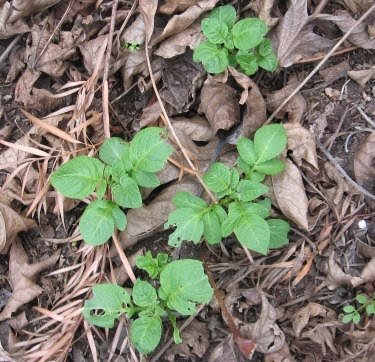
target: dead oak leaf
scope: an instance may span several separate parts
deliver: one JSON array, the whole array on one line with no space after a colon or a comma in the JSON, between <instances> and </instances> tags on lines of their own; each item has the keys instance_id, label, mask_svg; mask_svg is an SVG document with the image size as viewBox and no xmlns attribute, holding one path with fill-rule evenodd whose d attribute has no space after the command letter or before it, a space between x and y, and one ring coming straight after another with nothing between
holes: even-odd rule
<instances>
[{"instance_id":1,"label":"dead oak leaf","mask_svg":"<svg viewBox=\"0 0 375 362\"><path fill-rule=\"evenodd\" d=\"M279 20L279 18L275 18L271 16L271 13L273 8L275 4L275 0L256 0L252 3L251 4L252 8L258 17L259 18L265 22L268 28L271 28L277 24Z\"/></svg>"},{"instance_id":2,"label":"dead oak leaf","mask_svg":"<svg viewBox=\"0 0 375 362\"><path fill-rule=\"evenodd\" d=\"M140 0L139 3L139 8L144 20L145 26L145 33L147 42L149 41L151 37L154 30L154 19L157 8L158 2L157 0Z\"/></svg>"},{"instance_id":3,"label":"dead oak leaf","mask_svg":"<svg viewBox=\"0 0 375 362\"><path fill-rule=\"evenodd\" d=\"M17 311L23 305L31 301L42 293L43 289L35 283L35 281L40 272L54 265L59 258L59 253L53 255L39 262L33 264L29 264L27 255L20 242L13 243L10 253L9 262L9 277L12 288L12 294L3 310L0 314L0 322L11 317L13 312Z\"/></svg>"},{"instance_id":4,"label":"dead oak leaf","mask_svg":"<svg viewBox=\"0 0 375 362\"><path fill-rule=\"evenodd\" d=\"M235 347L233 339L233 335L230 332L222 341L219 345L217 345L211 353L208 362L237 362L238 360L236 356L235 349Z\"/></svg>"},{"instance_id":5,"label":"dead oak leaf","mask_svg":"<svg viewBox=\"0 0 375 362\"><path fill-rule=\"evenodd\" d=\"M170 15L175 12L179 12L187 10L190 7L197 4L196 3L200 0L166 0L165 2L159 9L160 12L166 15Z\"/></svg>"},{"instance_id":6,"label":"dead oak leaf","mask_svg":"<svg viewBox=\"0 0 375 362\"><path fill-rule=\"evenodd\" d=\"M349 77L362 87L365 87L366 83L370 80L375 78L375 67L370 67L369 69L359 70L353 70L348 72Z\"/></svg>"},{"instance_id":7,"label":"dead oak leaf","mask_svg":"<svg viewBox=\"0 0 375 362\"><path fill-rule=\"evenodd\" d=\"M336 2L338 2L341 4L346 6L350 10L354 13L357 13L362 12L366 10L370 7L373 2L372 0L336 0Z\"/></svg>"}]
</instances>

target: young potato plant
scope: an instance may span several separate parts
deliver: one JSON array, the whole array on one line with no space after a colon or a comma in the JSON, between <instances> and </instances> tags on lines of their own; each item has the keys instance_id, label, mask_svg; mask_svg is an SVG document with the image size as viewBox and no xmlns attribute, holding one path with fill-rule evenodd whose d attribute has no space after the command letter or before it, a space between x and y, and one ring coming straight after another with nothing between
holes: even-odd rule
<instances>
[{"instance_id":1,"label":"young potato plant","mask_svg":"<svg viewBox=\"0 0 375 362\"><path fill-rule=\"evenodd\" d=\"M356 300L360 306L357 308L351 305L345 306L343 310L345 314L342 319L342 323L348 323L352 322L358 324L361 318L361 314L364 312L369 316L375 315L375 293L370 298L363 294L356 295Z\"/></svg>"},{"instance_id":2,"label":"young potato plant","mask_svg":"<svg viewBox=\"0 0 375 362\"><path fill-rule=\"evenodd\" d=\"M167 254L158 254L157 258L152 258L151 253L147 253L145 257L138 258L137 266L147 271L150 277L154 279L153 284L139 279L135 282L131 295L123 288L114 284L100 284L93 287L94 298L87 300L84 305L83 315L88 322L97 326L112 328L116 320L124 313L132 321L130 331L130 339L139 352L143 354L149 354L157 347L161 339L162 327L162 318L170 321L173 328L173 336L175 343L180 343L181 339L176 322L177 316L189 316L195 313L197 303L208 303L214 294L200 261L187 259L168 262ZM160 285L157 289L152 285Z\"/></svg>"},{"instance_id":3,"label":"young potato plant","mask_svg":"<svg viewBox=\"0 0 375 362\"><path fill-rule=\"evenodd\" d=\"M215 163L203 177L205 185L214 192L219 204L209 205L202 199L187 192L178 192L173 199L176 210L171 213L165 227L176 226L176 230L169 236L169 245L176 247L180 245L183 240L189 240L198 243L203 236L209 244L216 244L234 232L239 242L245 247L264 255L272 248L276 248L288 243L287 235L290 229L289 225L285 220L269 218L271 211L271 203L269 199L261 197L269 191L267 186L262 183L266 175L274 175L283 171L284 163L276 157L284 150L287 140L286 132L283 126L279 124L275 124L260 127L255 134L254 141L246 138L241 138L237 145L239 156L237 162L238 168L228 168L224 163Z\"/></svg>"},{"instance_id":4,"label":"young potato plant","mask_svg":"<svg viewBox=\"0 0 375 362\"><path fill-rule=\"evenodd\" d=\"M264 38L268 31L266 24L261 19L255 18L246 18L236 22L236 11L234 7L230 5L226 5L213 9L209 16L201 21L202 32L207 39L196 47L193 54L194 61L202 63L207 72L216 74L224 71L229 66L238 67L242 72L248 75L253 75L258 71L259 67L271 72L276 70L278 63L277 58L273 53L270 39Z\"/></svg>"},{"instance_id":5,"label":"young potato plant","mask_svg":"<svg viewBox=\"0 0 375 362\"><path fill-rule=\"evenodd\" d=\"M117 137L108 138L99 149L100 160L92 157L84 156L79 156L65 163L54 172L51 178L51 183L55 189L62 193L66 197L80 199L87 197L95 191L96 195L96 200L90 203L85 209L79 223L80 232L85 242L92 245L100 245L106 242L111 236L116 228L122 231L126 228L127 222L125 214L120 207L125 208L142 208L142 199L139 187L156 187L161 183L155 173L162 170L167 159L173 152L172 147L165 141L167 134L161 128L152 127L139 131L130 144ZM102 199L108 187L110 188L114 201Z\"/></svg>"}]
</instances>

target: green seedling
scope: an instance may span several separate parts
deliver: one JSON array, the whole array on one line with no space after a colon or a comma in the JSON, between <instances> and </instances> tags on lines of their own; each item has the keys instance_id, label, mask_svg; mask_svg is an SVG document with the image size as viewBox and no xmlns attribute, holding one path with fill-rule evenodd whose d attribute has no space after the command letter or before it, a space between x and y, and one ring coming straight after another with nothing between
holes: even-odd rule
<instances>
[{"instance_id":1,"label":"green seedling","mask_svg":"<svg viewBox=\"0 0 375 362\"><path fill-rule=\"evenodd\" d=\"M259 67L271 72L277 69L278 62L277 57L273 54L271 41L265 37L268 31L266 24L261 19L255 18L246 18L236 22L236 12L234 7L230 5L226 5L214 9L207 18L203 19L201 23L202 32L207 39L196 47L193 54L194 61L202 63L207 72L216 74L222 72L229 66L237 67L244 73L248 75L253 75L258 71Z\"/></svg>"},{"instance_id":2,"label":"green seedling","mask_svg":"<svg viewBox=\"0 0 375 362\"><path fill-rule=\"evenodd\" d=\"M68 198L82 199L96 192L96 199L87 206L79 222L80 231L85 242L92 245L100 245L106 242L114 232L115 228L122 231L126 228L127 222L125 214L121 208L142 208L142 199L139 187L156 187L161 183L155 172L162 170L167 159L172 153L172 148L166 141L167 134L161 128L152 127L139 131L130 144L117 137L109 138L99 149L100 160L92 157L84 156L77 157L65 163L54 172L51 178L51 185ZM103 199L109 186L114 201Z\"/></svg>"},{"instance_id":3,"label":"green seedling","mask_svg":"<svg viewBox=\"0 0 375 362\"><path fill-rule=\"evenodd\" d=\"M176 210L171 213L165 227L176 226L176 230L169 236L169 245L176 247L180 245L183 240L189 240L198 243L203 236L209 244L216 244L234 232L239 242L245 247L265 255L269 249L280 247L288 243L287 235L290 229L289 225L285 220L269 218L271 210L271 203L269 199L262 197L270 189L262 182L266 175L274 175L283 171L284 163L276 157L285 149L287 138L284 126L277 124L261 127L255 134L254 141L242 137L237 144L239 155L237 162L238 168L228 168L224 163L215 163L203 178L205 185L214 192L219 202L213 205L209 205L202 199L187 192L178 192L173 199Z\"/></svg>"},{"instance_id":4,"label":"green seedling","mask_svg":"<svg viewBox=\"0 0 375 362\"><path fill-rule=\"evenodd\" d=\"M177 316L190 316L195 313L197 303L208 303L214 294L200 261L187 259L175 261L165 264L165 255L159 254L154 260L151 255L146 255L145 259L136 260L143 265L146 259L149 266L151 258L158 266L160 262L165 266L154 275L154 268L152 273L160 286L157 290L149 282L137 279L133 287L131 296L124 288L114 284L100 284L93 287L94 298L87 300L84 305L83 315L87 321L99 327L113 328L116 320L123 314L132 320L130 331L130 339L139 352L143 354L149 354L157 347L160 342L162 331L162 318L168 319L171 323L173 328L173 335L175 343L181 343L181 338L176 324Z\"/></svg>"},{"instance_id":5,"label":"green seedling","mask_svg":"<svg viewBox=\"0 0 375 362\"><path fill-rule=\"evenodd\" d=\"M357 308L351 305L345 306L343 309L344 313L345 313L342 319L342 323L348 323L352 322L356 324L360 323L361 315L362 313L366 313L369 317L375 314L375 292L371 298L370 298L363 294L357 295L355 299L360 306Z\"/></svg>"},{"instance_id":6,"label":"green seedling","mask_svg":"<svg viewBox=\"0 0 375 362\"><path fill-rule=\"evenodd\" d=\"M140 46L138 43L133 43L135 42L128 43L126 42L122 44L122 46L123 48L128 50L132 52L135 51L139 50Z\"/></svg>"}]
</instances>

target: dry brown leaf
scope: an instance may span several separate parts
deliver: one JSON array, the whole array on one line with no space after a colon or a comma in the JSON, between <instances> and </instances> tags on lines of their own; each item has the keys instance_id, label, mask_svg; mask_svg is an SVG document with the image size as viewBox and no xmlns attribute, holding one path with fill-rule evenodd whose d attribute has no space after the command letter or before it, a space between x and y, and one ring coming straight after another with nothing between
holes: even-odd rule
<instances>
[{"instance_id":1,"label":"dry brown leaf","mask_svg":"<svg viewBox=\"0 0 375 362\"><path fill-rule=\"evenodd\" d=\"M285 168L283 173L273 176L268 179L268 183L270 183L270 194L272 202L278 207L287 218L291 220L304 230L308 230L308 221L307 216L308 206L308 202L301 174L299 170L289 159L285 159Z\"/></svg>"},{"instance_id":2,"label":"dry brown leaf","mask_svg":"<svg viewBox=\"0 0 375 362\"><path fill-rule=\"evenodd\" d=\"M375 180L375 170L374 166L375 154L375 130L370 135L366 137L360 148L356 152L354 160L354 172L356 179L359 184L363 186L371 192L371 190L374 186Z\"/></svg>"},{"instance_id":3,"label":"dry brown leaf","mask_svg":"<svg viewBox=\"0 0 375 362\"><path fill-rule=\"evenodd\" d=\"M283 346L279 351L272 353L266 354L265 357L264 362L296 362L295 360L290 353L289 347L287 342L285 342Z\"/></svg>"},{"instance_id":4,"label":"dry brown leaf","mask_svg":"<svg viewBox=\"0 0 375 362\"><path fill-rule=\"evenodd\" d=\"M252 7L258 18L259 18L265 22L268 28L271 28L277 24L279 20L278 18L272 18L271 13L275 3L275 0L255 0L255 1L251 3Z\"/></svg>"},{"instance_id":5,"label":"dry brown leaf","mask_svg":"<svg viewBox=\"0 0 375 362\"><path fill-rule=\"evenodd\" d=\"M125 62L121 69L121 73L123 80L123 84L125 91L132 85L133 77L137 74L144 72L147 67L146 61L145 54L144 50L139 50L134 52L127 54Z\"/></svg>"},{"instance_id":6,"label":"dry brown leaf","mask_svg":"<svg viewBox=\"0 0 375 362\"><path fill-rule=\"evenodd\" d=\"M172 362L176 360L176 356L180 356L186 359L196 359L197 357L202 358L209 346L209 331L206 323L200 322L194 319L181 333L182 343L178 344L174 344L170 349L169 347L166 357L168 361ZM180 323L177 324L180 326Z\"/></svg>"},{"instance_id":7,"label":"dry brown leaf","mask_svg":"<svg viewBox=\"0 0 375 362\"><path fill-rule=\"evenodd\" d=\"M139 0L139 8L144 20L146 33L146 38L147 42L149 41L152 35L154 28L154 19L157 8L158 2L157 0Z\"/></svg>"},{"instance_id":8,"label":"dry brown leaf","mask_svg":"<svg viewBox=\"0 0 375 362\"><path fill-rule=\"evenodd\" d=\"M143 128L147 126L155 123L159 118L161 114L161 109L160 105L158 101L157 101L152 104L147 106L143 109L143 112L139 122L139 128Z\"/></svg>"},{"instance_id":9,"label":"dry brown leaf","mask_svg":"<svg viewBox=\"0 0 375 362\"><path fill-rule=\"evenodd\" d=\"M369 69L359 70L353 70L348 72L349 77L352 79L362 87L365 87L366 83L370 80L375 78L375 67L370 67Z\"/></svg>"},{"instance_id":10,"label":"dry brown leaf","mask_svg":"<svg viewBox=\"0 0 375 362\"><path fill-rule=\"evenodd\" d=\"M8 20L9 16L11 13L11 4L8 2L0 2L0 4L4 4L0 10L0 39L7 39L12 37L18 34L22 34L26 33L30 31L30 29L26 22L22 19L19 19L11 24Z\"/></svg>"},{"instance_id":11,"label":"dry brown leaf","mask_svg":"<svg viewBox=\"0 0 375 362\"><path fill-rule=\"evenodd\" d=\"M201 100L200 111L205 113L206 117L211 126L214 133L215 133L220 129L228 130L235 125L240 123L240 109L237 97L237 91L233 88L225 84L215 82L212 78L208 78L204 84L201 91Z\"/></svg>"},{"instance_id":12,"label":"dry brown leaf","mask_svg":"<svg viewBox=\"0 0 375 362\"><path fill-rule=\"evenodd\" d=\"M291 123L296 122L300 122L305 111L307 107L306 99L298 92L277 114L276 117L280 119L284 118L285 114L288 113L288 121ZM267 95L266 104L267 108L270 112L274 112L277 108L284 100L287 97L293 92L298 84L293 76L292 76L287 85L283 88Z\"/></svg>"},{"instance_id":13,"label":"dry brown leaf","mask_svg":"<svg viewBox=\"0 0 375 362\"><path fill-rule=\"evenodd\" d=\"M171 58L184 53L187 47L194 49L204 40L204 36L201 30L200 24L196 22L190 26L186 29L170 37L161 43L159 47L154 53L154 54L164 58Z\"/></svg>"},{"instance_id":14,"label":"dry brown leaf","mask_svg":"<svg viewBox=\"0 0 375 362\"><path fill-rule=\"evenodd\" d=\"M170 15L175 12L179 12L184 11L190 7L196 4L199 0L166 0L165 2L159 9L160 12L166 15Z\"/></svg>"},{"instance_id":15,"label":"dry brown leaf","mask_svg":"<svg viewBox=\"0 0 375 362\"><path fill-rule=\"evenodd\" d=\"M0 254L7 254L8 249L15 239L17 235L20 231L25 231L31 228L36 227L36 223L31 219L25 218L20 215L8 206L0 202Z\"/></svg>"},{"instance_id":16,"label":"dry brown leaf","mask_svg":"<svg viewBox=\"0 0 375 362\"><path fill-rule=\"evenodd\" d=\"M178 117L171 119L174 128L180 131L185 133L191 140L196 141L201 141L206 142L212 140L214 134L209 124L206 119L198 116L192 118Z\"/></svg>"},{"instance_id":17,"label":"dry brown leaf","mask_svg":"<svg viewBox=\"0 0 375 362\"><path fill-rule=\"evenodd\" d=\"M128 27L127 28L121 36L120 39L121 39L121 43L133 43L141 45L145 42L145 25L144 20L142 15L138 15L134 22Z\"/></svg>"},{"instance_id":18,"label":"dry brown leaf","mask_svg":"<svg viewBox=\"0 0 375 362\"><path fill-rule=\"evenodd\" d=\"M18 76L21 72L25 66L25 48L20 46L15 46L11 53L9 57L9 63L10 65L6 80L6 83L10 83L14 81Z\"/></svg>"},{"instance_id":19,"label":"dry brown leaf","mask_svg":"<svg viewBox=\"0 0 375 362\"><path fill-rule=\"evenodd\" d=\"M219 345L217 345L211 353L208 362L237 362L238 360L236 356L235 349L235 347L232 334L228 334L222 341Z\"/></svg>"},{"instance_id":20,"label":"dry brown leaf","mask_svg":"<svg viewBox=\"0 0 375 362\"><path fill-rule=\"evenodd\" d=\"M314 172L317 173L319 170L316 149L315 137L306 129L299 123L285 123L284 126L285 127L288 139L287 144L287 148L292 151L292 157L295 162L300 166L307 165L303 163L303 160L307 162L309 166L312 166Z\"/></svg>"},{"instance_id":21,"label":"dry brown leaf","mask_svg":"<svg viewBox=\"0 0 375 362\"><path fill-rule=\"evenodd\" d=\"M336 65L332 66L320 71L319 73L322 77L325 83L329 84L341 78L346 76L350 70L349 60L345 60Z\"/></svg>"},{"instance_id":22,"label":"dry brown leaf","mask_svg":"<svg viewBox=\"0 0 375 362\"><path fill-rule=\"evenodd\" d=\"M9 260L9 277L12 288L12 294L6 305L0 315L0 322L11 317L13 312L17 311L20 307L29 302L38 296L43 292L43 289L34 282L36 280L40 272L54 265L59 258L59 252L39 262L33 264L29 264L27 255L23 248L21 243L17 241L18 242L13 243L10 253Z\"/></svg>"},{"instance_id":23,"label":"dry brown leaf","mask_svg":"<svg viewBox=\"0 0 375 362\"><path fill-rule=\"evenodd\" d=\"M178 15L174 15L168 22L164 28L163 32L152 41L153 46L159 43L163 40L173 35L177 34L181 32L187 28L199 17L204 13L213 9L218 1L219 0L202 0L195 5L190 7L184 12Z\"/></svg>"},{"instance_id":24,"label":"dry brown leaf","mask_svg":"<svg viewBox=\"0 0 375 362\"><path fill-rule=\"evenodd\" d=\"M356 24L357 20L353 19L349 12L345 10L337 11L336 15L321 14L314 16L314 19L320 20L324 20L332 22L345 34ZM362 22L354 29L348 37L348 41L355 45L364 49L375 49L375 39L371 39L367 31L367 26Z\"/></svg>"},{"instance_id":25,"label":"dry brown leaf","mask_svg":"<svg viewBox=\"0 0 375 362\"><path fill-rule=\"evenodd\" d=\"M373 3L373 1L371 0L335 0L345 6L346 6L354 13L360 13L368 9Z\"/></svg>"}]
</instances>

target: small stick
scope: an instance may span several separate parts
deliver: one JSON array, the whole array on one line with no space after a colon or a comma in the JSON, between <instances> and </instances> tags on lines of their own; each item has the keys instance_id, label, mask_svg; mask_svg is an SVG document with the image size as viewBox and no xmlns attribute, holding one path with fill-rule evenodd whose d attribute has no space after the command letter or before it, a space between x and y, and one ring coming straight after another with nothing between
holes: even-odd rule
<instances>
[{"instance_id":1,"label":"small stick","mask_svg":"<svg viewBox=\"0 0 375 362\"><path fill-rule=\"evenodd\" d=\"M358 107L356 107L359 112L364 119L374 128L375 128L375 122L368 116L367 115L362 109L357 106Z\"/></svg>"},{"instance_id":2,"label":"small stick","mask_svg":"<svg viewBox=\"0 0 375 362\"><path fill-rule=\"evenodd\" d=\"M2 64L6 59L14 47L18 42L21 38L22 35L20 34L16 36L12 41L1 55L0 58L0 64Z\"/></svg>"},{"instance_id":3,"label":"small stick","mask_svg":"<svg viewBox=\"0 0 375 362\"><path fill-rule=\"evenodd\" d=\"M337 137L340 130L349 110L349 106L347 105L344 112L336 129L334 133L330 138L330 139L326 145L328 151L330 151L334 142Z\"/></svg>"},{"instance_id":4,"label":"small stick","mask_svg":"<svg viewBox=\"0 0 375 362\"><path fill-rule=\"evenodd\" d=\"M324 58L326 56L324 55L320 55L322 56L311 57L313 58L302 59L296 62L295 64L301 64L313 62L318 61ZM339 55L344 54L353 50L358 49L357 45L343 49L339 50L333 53L332 56L336 56Z\"/></svg>"},{"instance_id":5,"label":"small stick","mask_svg":"<svg viewBox=\"0 0 375 362\"><path fill-rule=\"evenodd\" d=\"M354 181L334 158L330 153L330 152L325 149L318 139L316 139L316 143L321 150L324 154L333 164L338 170L347 180L349 183L366 196L373 200L375 200L375 195L372 194Z\"/></svg>"},{"instance_id":6,"label":"small stick","mask_svg":"<svg viewBox=\"0 0 375 362\"><path fill-rule=\"evenodd\" d=\"M121 246L118 238L115 232L112 236L112 238L121 260L128 275L132 282L135 283L136 279L136 278L133 271L128 259L127 258Z\"/></svg>"},{"instance_id":7,"label":"small stick","mask_svg":"<svg viewBox=\"0 0 375 362\"><path fill-rule=\"evenodd\" d=\"M319 70L326 62L339 47L349 36L356 28L360 24L374 11L375 7L375 2L361 17L350 29L337 43L331 50L321 61L313 70L295 89L279 106L271 115L264 124L267 124L271 122L282 108L298 93L301 89Z\"/></svg>"}]
</instances>

